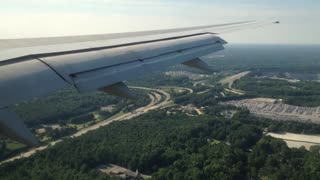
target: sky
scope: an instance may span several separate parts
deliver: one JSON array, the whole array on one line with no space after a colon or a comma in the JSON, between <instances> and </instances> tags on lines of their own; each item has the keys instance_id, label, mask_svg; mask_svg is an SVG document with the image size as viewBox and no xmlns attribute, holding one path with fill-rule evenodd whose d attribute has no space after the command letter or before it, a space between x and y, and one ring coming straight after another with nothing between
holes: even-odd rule
<instances>
[{"instance_id":1,"label":"sky","mask_svg":"<svg viewBox=\"0 0 320 180\"><path fill-rule=\"evenodd\" d=\"M233 33L225 34L220 35L227 41L234 43L283 44L320 44L320 0L182 0L68 0L1 0L0 13L0 20L1 24L0 33L0 39L74 35L89 34L95 34L138 31L205 25L252 20L280 20L281 24Z\"/></svg>"}]
</instances>

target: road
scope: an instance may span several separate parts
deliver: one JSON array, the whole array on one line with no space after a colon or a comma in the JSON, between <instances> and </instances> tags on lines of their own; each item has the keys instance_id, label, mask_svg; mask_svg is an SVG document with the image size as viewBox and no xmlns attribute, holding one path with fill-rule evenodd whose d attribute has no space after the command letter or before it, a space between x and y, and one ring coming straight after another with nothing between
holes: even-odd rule
<instances>
[{"instance_id":1,"label":"road","mask_svg":"<svg viewBox=\"0 0 320 180\"><path fill-rule=\"evenodd\" d=\"M97 129L101 127L106 126L116 121L121 121L128 120L141 115L148 112L152 110L159 109L166 107L171 104L171 98L170 94L162 90L142 87L131 87L129 88L146 90L153 91L147 95L150 97L150 102L147 106L141 107L131 112L123 114L119 116L114 116L107 119L89 127L80 130L76 133L70 136L71 138L75 138L87 133L90 131ZM38 152L46 149L50 146L54 146L54 145L63 141L62 139L52 142L48 145L47 145L32 149L28 151L16 156L1 162L0 165L4 163L10 162L15 160L29 157L34 154ZM163 95L165 97L163 101L162 99Z\"/></svg>"},{"instance_id":2,"label":"road","mask_svg":"<svg viewBox=\"0 0 320 180\"><path fill-rule=\"evenodd\" d=\"M196 106L194 110L199 114L197 115L203 115L203 112L198 108Z\"/></svg>"},{"instance_id":3,"label":"road","mask_svg":"<svg viewBox=\"0 0 320 180\"><path fill-rule=\"evenodd\" d=\"M231 89L225 88L224 90L228 92L229 92L239 95L244 95L245 93L240 90L235 89Z\"/></svg>"},{"instance_id":4,"label":"road","mask_svg":"<svg viewBox=\"0 0 320 180\"><path fill-rule=\"evenodd\" d=\"M177 89L182 90L189 91L190 94L194 93L193 89L184 87L183 87L169 86L163 86L160 88L164 88Z\"/></svg>"},{"instance_id":5,"label":"road","mask_svg":"<svg viewBox=\"0 0 320 180\"><path fill-rule=\"evenodd\" d=\"M228 84L228 88L231 89L232 89L232 85L234 82L235 81L242 78L243 77L249 74L251 72L249 71L244 71L246 72L242 72L228 77L220 81L221 84Z\"/></svg>"},{"instance_id":6,"label":"road","mask_svg":"<svg viewBox=\"0 0 320 180\"><path fill-rule=\"evenodd\" d=\"M251 72L250 71L247 71L243 72L227 77L219 82L222 84L228 84L228 88L223 89L225 90L225 91L240 95L244 95L245 93L242 91L237 89L233 89L232 86L234 82L234 81L238 80L247 75Z\"/></svg>"},{"instance_id":7,"label":"road","mask_svg":"<svg viewBox=\"0 0 320 180\"><path fill-rule=\"evenodd\" d=\"M202 94L209 92L211 89L206 89L208 90L205 90L201 92L195 93L199 95Z\"/></svg>"}]
</instances>

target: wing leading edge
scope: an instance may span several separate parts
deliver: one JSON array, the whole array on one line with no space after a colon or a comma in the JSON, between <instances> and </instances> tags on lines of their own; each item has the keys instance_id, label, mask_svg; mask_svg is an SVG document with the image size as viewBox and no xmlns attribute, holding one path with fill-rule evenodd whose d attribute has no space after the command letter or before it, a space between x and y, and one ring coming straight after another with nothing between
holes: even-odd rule
<instances>
[{"instance_id":1,"label":"wing leading edge","mask_svg":"<svg viewBox=\"0 0 320 180\"><path fill-rule=\"evenodd\" d=\"M79 92L86 92L98 90L126 97L134 97L130 93L128 89L122 82L126 80L130 80L156 70L162 69L175 64L183 64L204 70L210 70L206 63L201 61L200 57L222 50L227 42L216 35L220 33L244 29L245 28L256 27L268 24L269 22L263 22L250 21L245 22L217 25L196 27L154 31L99 35L47 38L27 39L0 40L0 134L18 141L32 146L38 144L36 139L27 129L17 115L9 111L7 107L13 104L36 97L46 95L49 93L71 85L78 89Z\"/></svg>"}]
</instances>

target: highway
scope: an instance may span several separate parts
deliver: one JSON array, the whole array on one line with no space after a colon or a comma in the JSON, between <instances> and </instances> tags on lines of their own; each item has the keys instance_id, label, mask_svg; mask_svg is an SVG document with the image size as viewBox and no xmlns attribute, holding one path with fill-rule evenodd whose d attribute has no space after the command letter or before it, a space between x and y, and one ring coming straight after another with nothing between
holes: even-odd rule
<instances>
[{"instance_id":1,"label":"highway","mask_svg":"<svg viewBox=\"0 0 320 180\"><path fill-rule=\"evenodd\" d=\"M129 88L147 90L151 91L151 92L147 94L150 99L150 103L147 105L143 107L141 107L131 112L126 113L119 116L116 115L107 119L96 124L80 130L74 134L69 137L74 138L75 138L85 134L91 131L110 124L113 122L129 120L135 117L139 116L148 112L152 110L159 109L170 106L171 102L171 98L170 94L162 90L142 87L131 87ZM11 158L3 161L0 164L0 165L4 163L13 161L15 160L29 157L34 154L40 151L42 151L46 149L50 146L54 146L54 145L63 141L64 140L60 139L55 141L54 141L47 145L35 148Z\"/></svg>"},{"instance_id":2,"label":"highway","mask_svg":"<svg viewBox=\"0 0 320 180\"><path fill-rule=\"evenodd\" d=\"M234 81L238 80L247 75L251 72L249 71L244 71L246 72L242 72L228 77L220 81L221 84L228 84L228 88L231 89L232 89L232 84L233 86Z\"/></svg>"},{"instance_id":3,"label":"highway","mask_svg":"<svg viewBox=\"0 0 320 180\"><path fill-rule=\"evenodd\" d=\"M252 71L244 71L246 72L242 72L228 77L220 81L221 84L228 84L228 88L223 89L225 90L225 91L240 95L244 95L245 93L243 91L236 89L232 88L232 86L234 82L234 81L238 80L247 75Z\"/></svg>"},{"instance_id":4,"label":"highway","mask_svg":"<svg viewBox=\"0 0 320 180\"><path fill-rule=\"evenodd\" d=\"M161 88L167 88L178 89L187 91L191 94L194 93L193 89L184 87L168 86L161 86Z\"/></svg>"}]
</instances>

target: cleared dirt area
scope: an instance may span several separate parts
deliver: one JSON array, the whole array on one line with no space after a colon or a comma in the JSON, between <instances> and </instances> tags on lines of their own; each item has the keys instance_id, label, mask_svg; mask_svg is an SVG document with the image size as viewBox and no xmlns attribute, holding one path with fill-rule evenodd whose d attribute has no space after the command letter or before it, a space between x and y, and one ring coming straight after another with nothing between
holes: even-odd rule
<instances>
[{"instance_id":1,"label":"cleared dirt area","mask_svg":"<svg viewBox=\"0 0 320 180\"><path fill-rule=\"evenodd\" d=\"M275 138L281 139L285 141L287 143L288 147L292 147L298 148L303 146L307 149L309 150L311 146L320 145L320 135L305 135L301 134L285 133L270 133L266 134L269 135Z\"/></svg>"},{"instance_id":2,"label":"cleared dirt area","mask_svg":"<svg viewBox=\"0 0 320 180\"><path fill-rule=\"evenodd\" d=\"M103 173L104 173L110 176L117 177L125 179L131 178L136 179L150 179L151 177L152 176L141 174L138 171L134 172L129 169L119 166L113 164L109 164L107 165L102 165L97 168L97 169Z\"/></svg>"},{"instance_id":3,"label":"cleared dirt area","mask_svg":"<svg viewBox=\"0 0 320 180\"><path fill-rule=\"evenodd\" d=\"M264 117L276 120L291 120L303 122L311 122L320 124L320 107L303 107L290 105L281 103L281 102L275 99L265 98L255 98L251 99L248 99L232 101L225 102L224 104L233 105L239 107L244 107L250 110L251 113L257 116Z\"/></svg>"}]
</instances>

